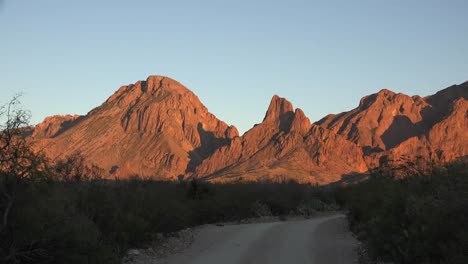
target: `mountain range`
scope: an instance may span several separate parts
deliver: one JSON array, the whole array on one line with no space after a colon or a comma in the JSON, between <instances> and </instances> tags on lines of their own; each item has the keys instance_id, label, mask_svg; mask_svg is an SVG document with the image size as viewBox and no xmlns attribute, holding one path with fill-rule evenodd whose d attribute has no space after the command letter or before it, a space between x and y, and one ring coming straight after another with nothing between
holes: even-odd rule
<instances>
[{"instance_id":1,"label":"mountain range","mask_svg":"<svg viewBox=\"0 0 468 264\"><path fill-rule=\"evenodd\" d=\"M43 149L50 160L57 160L78 152L89 162L98 165L108 173L107 178L123 178L135 175L173 180L194 178L220 182L272 180L277 181L295 180L302 183L325 184L338 181L349 175L361 174L396 161L418 158L434 162L447 162L468 155L468 82L449 87L427 97L411 96L386 90L362 98L357 108L338 114L331 114L312 124L301 109L296 108L285 98L274 95L262 122L240 136L235 126L230 126L208 111L195 94L175 80L162 76L150 76L144 81L121 87L101 105L83 116L73 115L47 117L44 121L33 128L30 138L38 149Z\"/></svg>"}]
</instances>

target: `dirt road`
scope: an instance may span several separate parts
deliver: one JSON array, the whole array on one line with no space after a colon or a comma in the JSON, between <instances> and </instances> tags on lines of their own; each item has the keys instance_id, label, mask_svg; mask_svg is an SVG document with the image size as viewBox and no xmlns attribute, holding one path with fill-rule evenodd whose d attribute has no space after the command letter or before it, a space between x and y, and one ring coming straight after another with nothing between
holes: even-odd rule
<instances>
[{"instance_id":1,"label":"dirt road","mask_svg":"<svg viewBox=\"0 0 468 264\"><path fill-rule=\"evenodd\" d=\"M355 263L357 259L355 248L357 243L347 229L345 216L339 214L331 216L321 217L306 220L266 223L218 226L206 226L198 233L193 244L188 249L159 262L170 264L259 264L270 264L283 263L287 264L304 263L318 264Z\"/></svg>"}]
</instances>

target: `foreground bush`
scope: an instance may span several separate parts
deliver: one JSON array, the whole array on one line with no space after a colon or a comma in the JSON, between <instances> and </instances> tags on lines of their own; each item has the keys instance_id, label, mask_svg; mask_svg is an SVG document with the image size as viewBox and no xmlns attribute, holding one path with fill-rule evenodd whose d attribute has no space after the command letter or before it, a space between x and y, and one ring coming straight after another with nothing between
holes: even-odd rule
<instances>
[{"instance_id":1,"label":"foreground bush","mask_svg":"<svg viewBox=\"0 0 468 264\"><path fill-rule=\"evenodd\" d=\"M159 233L170 233L184 228L202 224L226 221L237 221L246 218L270 215L282 215L300 212L299 205L304 204L320 205L315 209L324 210L323 204L333 202L333 196L330 191L316 187L300 185L292 182L283 184L272 184L268 183L215 185L196 181L178 183L174 182L159 182L135 178L123 181L108 181L100 179L103 172L99 167L87 165L84 158L77 153L53 163L48 162L43 155L32 150L24 135L31 132L28 128L29 113L21 109L17 95L6 106L0 106L0 129L0 263L119 263L122 256L129 248L146 246Z\"/></svg>"},{"instance_id":2,"label":"foreground bush","mask_svg":"<svg viewBox=\"0 0 468 264\"><path fill-rule=\"evenodd\" d=\"M10 212L8 226L1 234L0 257L5 263L118 263L121 256L130 248L144 246L151 242L158 233L168 233L201 224L229 221L237 221L246 218L270 215L298 214L302 204L319 204L316 210L325 210L323 204L333 202L333 194L329 191L312 186L301 185L293 183L280 184L262 183L218 185L198 182L175 183L133 179L122 181L91 180L87 181L51 181L35 182L23 181L16 189L15 205Z\"/></svg>"},{"instance_id":3,"label":"foreground bush","mask_svg":"<svg viewBox=\"0 0 468 264\"><path fill-rule=\"evenodd\" d=\"M365 241L371 257L376 260L391 261L398 263L468 263L468 163L464 161L455 163L420 175L414 175L401 179L395 179L389 176L376 175L366 182L343 189L338 194L338 200L348 207L351 227L361 240Z\"/></svg>"}]
</instances>

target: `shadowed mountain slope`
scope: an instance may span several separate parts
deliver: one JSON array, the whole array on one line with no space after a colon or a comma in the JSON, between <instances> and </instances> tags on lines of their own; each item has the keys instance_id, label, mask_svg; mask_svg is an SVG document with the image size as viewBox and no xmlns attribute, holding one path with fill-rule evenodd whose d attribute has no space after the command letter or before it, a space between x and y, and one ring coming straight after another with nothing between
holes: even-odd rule
<instances>
[{"instance_id":1,"label":"shadowed mountain slope","mask_svg":"<svg viewBox=\"0 0 468 264\"><path fill-rule=\"evenodd\" d=\"M162 179L195 178L221 182L245 180L251 181L266 180L282 181L293 180L304 183L325 184L338 181L343 177L365 172L393 161L420 157L437 162L451 161L468 153L468 82L447 88L427 97L409 96L384 89L377 93L362 98L358 107L350 111L335 115L329 115L314 124L310 122L301 109L294 109L291 103L284 98L274 95L262 121L240 137L236 128L216 119L192 92L176 81L163 76L150 76L146 80L122 87L105 102L84 116L50 116L31 130L29 134L36 147L44 150L49 158L56 160L78 152L82 154L86 160L104 168L110 178L137 175Z\"/></svg>"},{"instance_id":2,"label":"shadowed mountain slope","mask_svg":"<svg viewBox=\"0 0 468 264\"><path fill-rule=\"evenodd\" d=\"M232 138L238 135L237 129L217 119L213 114L209 113L207 109L192 92L176 81L166 77L158 76L151 76L145 81L140 81L134 84L122 87L104 103L79 119L75 124L63 130L60 134L54 133L46 133L44 123L48 123L48 119L36 127L32 134L53 160L79 151L86 159L95 163L116 176L125 176L136 174L143 176L154 176L172 179L185 174L194 170L197 165L219 147L229 143ZM46 127L63 127L63 119L58 119L57 124Z\"/></svg>"},{"instance_id":3,"label":"shadowed mountain slope","mask_svg":"<svg viewBox=\"0 0 468 264\"><path fill-rule=\"evenodd\" d=\"M196 176L217 181L250 180L270 179L280 181L293 179L300 182L323 184L339 180L345 174L367 171L361 150L353 143L327 129L311 124L301 109L294 110L292 104L288 101L275 95L272 99L263 122L255 126L241 137L236 138L229 144L220 148L211 156L205 160L196 170Z\"/></svg>"},{"instance_id":4,"label":"shadowed mountain slope","mask_svg":"<svg viewBox=\"0 0 468 264\"><path fill-rule=\"evenodd\" d=\"M411 159L419 156L427 160L432 160L436 162L443 162L452 160L458 157L468 155L468 128L467 124L468 82L459 85L455 85L440 91L433 95L422 98L418 96L410 96L385 90L362 98L358 107L350 111L335 115L329 115L316 123L345 137L349 140L361 146L366 157L367 164L371 168L383 165L389 160L399 160L404 156Z\"/></svg>"}]
</instances>

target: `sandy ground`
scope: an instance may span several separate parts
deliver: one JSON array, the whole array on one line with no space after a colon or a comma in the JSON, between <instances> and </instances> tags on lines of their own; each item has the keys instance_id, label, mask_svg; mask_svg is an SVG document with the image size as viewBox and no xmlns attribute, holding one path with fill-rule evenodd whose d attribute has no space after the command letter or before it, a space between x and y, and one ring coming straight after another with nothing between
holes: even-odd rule
<instances>
[{"instance_id":1,"label":"sandy ground","mask_svg":"<svg viewBox=\"0 0 468 264\"><path fill-rule=\"evenodd\" d=\"M250 264L259 263L271 264L282 263L291 264L300 263L327 264L344 263L348 264L357 262L356 248L359 243L352 237L347 228L345 216L340 214L325 216L305 220L220 226L210 225L201 227L197 232L191 245L183 251L162 259L149 259L144 263L187 264Z\"/></svg>"}]
</instances>

